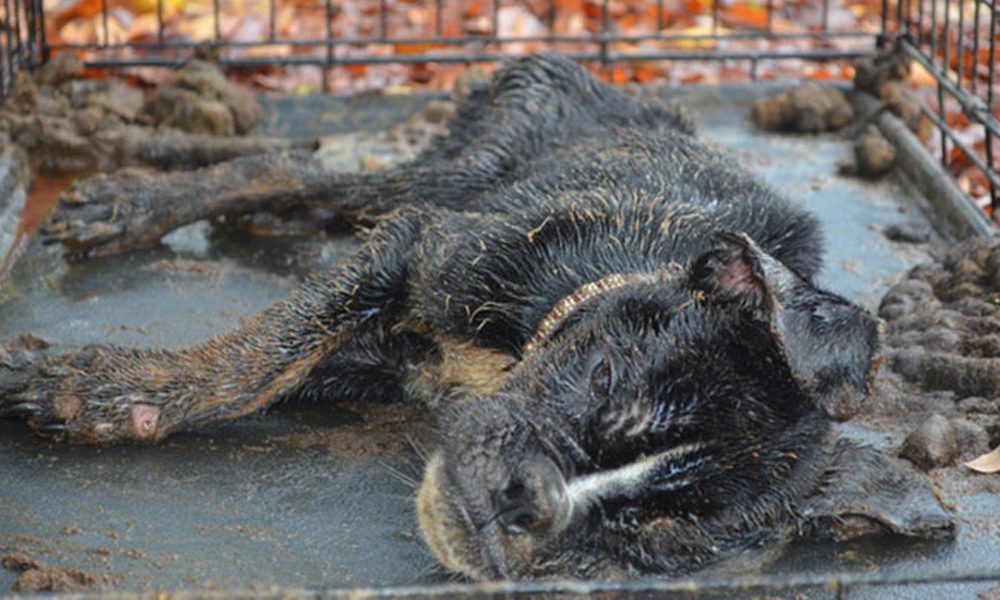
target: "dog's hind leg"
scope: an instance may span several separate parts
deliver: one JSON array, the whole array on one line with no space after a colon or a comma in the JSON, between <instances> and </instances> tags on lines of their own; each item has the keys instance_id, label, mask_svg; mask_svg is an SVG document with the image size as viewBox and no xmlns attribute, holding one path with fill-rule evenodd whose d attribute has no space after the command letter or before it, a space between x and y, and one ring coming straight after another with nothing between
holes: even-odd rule
<instances>
[{"instance_id":1,"label":"dog's hind leg","mask_svg":"<svg viewBox=\"0 0 1000 600\"><path fill-rule=\"evenodd\" d=\"M83 180L64 195L50 225L43 231L49 240L62 243L68 255L112 254L154 244L169 231L196 220L245 214L258 211L280 212L303 206L317 206L347 218L364 222L404 206L420 206L465 211L497 210L489 200L493 192L524 177L531 165L583 135L603 139L609 126L643 130L666 127L690 133L693 129L682 112L656 102L644 101L599 84L585 70L568 60L554 55L538 55L510 63L498 72L489 86L476 89L459 108L446 136L440 137L417 159L378 173L331 173L312 153L300 151L244 157L191 172L159 173L128 169Z\"/></svg>"},{"instance_id":2,"label":"dog's hind leg","mask_svg":"<svg viewBox=\"0 0 1000 600\"><path fill-rule=\"evenodd\" d=\"M37 339L23 337L0 346L0 415L24 417L33 428L63 432L72 441L100 443L128 440L156 441L171 432L253 413L299 391L314 370L322 366L353 338L377 327L387 328L408 312L408 264L421 231L418 215L398 215L376 228L358 254L322 277L312 277L290 297L249 320L244 327L195 346L174 351L94 345L66 354L55 354Z\"/></svg>"}]
</instances>

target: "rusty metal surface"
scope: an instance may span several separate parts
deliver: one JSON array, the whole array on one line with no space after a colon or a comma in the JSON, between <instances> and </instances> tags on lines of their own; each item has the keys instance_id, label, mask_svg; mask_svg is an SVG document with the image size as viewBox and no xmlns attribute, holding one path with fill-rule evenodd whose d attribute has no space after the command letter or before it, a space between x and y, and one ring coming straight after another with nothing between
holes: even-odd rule
<instances>
[{"instance_id":1,"label":"rusty metal surface","mask_svg":"<svg viewBox=\"0 0 1000 600\"><path fill-rule=\"evenodd\" d=\"M62 446L32 436L16 423L0 422L0 553L22 552L50 564L109 574L121 590L256 588L263 586L315 589L443 584L445 580L418 538L409 489L391 471L415 472L415 459L407 449L365 454L301 442L312 429L354 436L363 417L356 408L316 404L283 406L269 414L170 438L159 447L127 446L100 449ZM0 339L28 330L70 345L103 340L126 344L176 346L208 338L286 294L309 266L333 260L351 250L348 238L256 241L195 226L172 238L172 246L133 255L66 266L47 249L33 246L0 299ZM829 252L820 283L871 307L904 268L928 258L928 247L892 244L881 234L882 227L906 219L928 220L924 201L902 181L891 179L873 183L836 176L837 162L850 156L850 141L834 136L791 136L754 132L746 116L751 100L772 88L760 85L684 89L676 95L694 110L705 134L738 153L749 167L818 214L825 223ZM955 544L916 544L886 539L839 545L796 542L766 571L764 591L778 589L773 582L800 580L807 597L834 597L838 592L824 583L832 572L891 579L889 586L854 585L850 597L938 597L942 594L973 595L997 583L916 584L911 580L946 572L988 573L1000 552L1000 539L991 523L1000 522L1000 502L994 497L971 496L956 499L962 530ZM323 98L269 102L272 131L295 138L300 131L344 132L376 122L384 126L405 118L413 105L396 97L389 102L372 95L352 111L349 99ZM509 587L478 590L484 594L585 593L593 586L561 588ZM650 582L610 589L643 595L683 592L686 584ZM388 595L467 593L469 588L382 589ZM887 442L878 432L847 428L847 433L879 445ZM16 575L0 569L0 591L9 589ZM712 594L730 597L718 581Z\"/></svg>"}]
</instances>

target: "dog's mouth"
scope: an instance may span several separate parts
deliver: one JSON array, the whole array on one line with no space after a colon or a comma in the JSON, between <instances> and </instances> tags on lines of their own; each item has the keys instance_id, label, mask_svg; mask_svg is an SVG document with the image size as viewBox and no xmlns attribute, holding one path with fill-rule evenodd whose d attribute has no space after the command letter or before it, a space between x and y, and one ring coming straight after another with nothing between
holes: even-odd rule
<instances>
[{"instance_id":1,"label":"dog's mouth","mask_svg":"<svg viewBox=\"0 0 1000 600\"><path fill-rule=\"evenodd\" d=\"M538 469L539 473L551 478L543 488L551 497L545 496L547 510L542 527L512 532L505 520L495 518L482 522L476 522L446 481L443 456L436 454L428 463L424 481L417 498L418 517L424 540L441 563L448 569L475 580L522 578L532 578L545 574L546 564L545 555L554 548L564 550L569 548L567 540L578 538L582 529L588 527L588 517L602 501L623 497L633 497L646 487L651 474L672 465L681 473L684 463L695 463L702 459L707 446L702 443L685 443L642 458L627 465L565 479L557 467L545 458L540 459L548 469Z\"/></svg>"}]
</instances>

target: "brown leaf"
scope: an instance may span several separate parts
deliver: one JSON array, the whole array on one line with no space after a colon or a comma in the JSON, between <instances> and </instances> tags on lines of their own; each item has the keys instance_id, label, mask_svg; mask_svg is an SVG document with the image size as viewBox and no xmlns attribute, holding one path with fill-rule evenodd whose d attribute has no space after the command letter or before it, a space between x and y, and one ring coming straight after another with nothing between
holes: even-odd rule
<instances>
[{"instance_id":1,"label":"brown leaf","mask_svg":"<svg viewBox=\"0 0 1000 600\"><path fill-rule=\"evenodd\" d=\"M1000 447L997 448L968 462L964 463L966 467L981 473L995 473L1000 472Z\"/></svg>"}]
</instances>

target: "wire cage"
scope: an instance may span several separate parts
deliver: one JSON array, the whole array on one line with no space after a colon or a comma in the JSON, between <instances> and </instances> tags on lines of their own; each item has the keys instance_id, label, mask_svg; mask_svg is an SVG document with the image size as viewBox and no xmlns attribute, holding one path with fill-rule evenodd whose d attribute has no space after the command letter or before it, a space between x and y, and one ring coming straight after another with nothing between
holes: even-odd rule
<instances>
[{"instance_id":1,"label":"wire cage","mask_svg":"<svg viewBox=\"0 0 1000 600\"><path fill-rule=\"evenodd\" d=\"M486 0L486 10L472 11L466 0L296 0L205 0L202 37L182 28L172 13L175 0L153 0L145 17L151 25L144 36L124 37L116 29L115 0L84 1L96 26L91 42L67 41L58 37L56 3L49 0L0 0L0 102L13 91L18 72L36 68L57 52L78 52L90 68L120 70L179 67L200 47L216 48L221 64L238 72L256 69L310 68L317 76L321 92L348 90L356 67L384 69L386 83L400 65L465 65L497 62L506 56L546 49L560 52L587 64L611 81L620 82L618 67L627 67L625 81L685 81L685 65L720 61L744 79L766 79L791 74L850 79L849 62L894 48L907 54L932 81L923 113L934 126L930 148L973 200L984 208L999 206L1000 190L996 81L998 0L881 0L874 26L859 29L856 22L837 18L838 0L758 0L750 17L733 9L751 3L717 0L645 0L646 29L622 25L632 15L616 0L516 0ZM945 582L995 581L1000 574L957 572L889 578L880 575L776 577L719 581L714 588L701 582L646 583L615 588L626 593L694 595L696 591L724 597L731 592L793 592L816 588L842 598L854 590L877 586L916 586ZM256 10L262 25L252 36L232 36L225 14L236 2ZM701 11L693 26L677 27L670 20L670 7L680 3ZM607 587L573 587L543 586L510 590L527 594L609 591ZM401 16L416 3L424 7L429 18L418 27L406 24ZM505 21L515 5L528 20L528 26L511 28ZM573 13L584 20L575 33L567 25L567 2L583 9ZM794 29L781 26L788 21L790 6L799 19ZM344 15L353 11L354 26L346 27ZM310 23L308 27L288 26L297 21Z\"/></svg>"},{"instance_id":2,"label":"wire cage","mask_svg":"<svg viewBox=\"0 0 1000 600\"><path fill-rule=\"evenodd\" d=\"M16 73L22 70L40 63L43 55L45 35L41 0L3 0L0 6L0 101L13 90Z\"/></svg>"},{"instance_id":3,"label":"wire cage","mask_svg":"<svg viewBox=\"0 0 1000 600\"><path fill-rule=\"evenodd\" d=\"M959 184L982 207L995 211L1000 201L1000 164L994 147L1000 130L997 119L998 107L996 101L997 25L1000 3L986 0L949 0L925 2L918 0L900 0L893 6L885 6L881 41L894 43L935 79L936 96L924 108L924 114L934 125L938 133L934 150L945 167L953 172L967 167L972 176Z\"/></svg>"}]
</instances>

